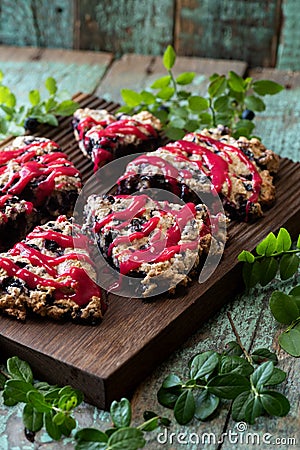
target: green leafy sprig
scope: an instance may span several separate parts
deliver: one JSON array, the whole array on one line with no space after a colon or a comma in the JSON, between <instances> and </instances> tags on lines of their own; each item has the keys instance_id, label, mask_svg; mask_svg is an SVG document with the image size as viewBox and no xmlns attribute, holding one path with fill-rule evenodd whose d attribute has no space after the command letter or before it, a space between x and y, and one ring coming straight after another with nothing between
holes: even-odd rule
<instances>
[{"instance_id":1,"label":"green leafy sprig","mask_svg":"<svg viewBox=\"0 0 300 450\"><path fill-rule=\"evenodd\" d=\"M184 381L174 373L167 376L158 392L157 397L160 404L174 410L174 417L178 423L184 425L188 423L194 418L201 420L207 420L215 413L222 400L233 400L232 407L232 416L234 420L253 424L256 418L266 413L273 416L285 416L289 411L290 407L289 402L284 395L268 388L281 383L286 379L286 373L280 369L276 368L277 358L275 354L264 348L258 349L250 355L239 343L234 341L227 344L227 349L221 354L214 351L206 351L195 356L189 366L189 378Z\"/></svg>"},{"instance_id":2,"label":"green leafy sprig","mask_svg":"<svg viewBox=\"0 0 300 450\"><path fill-rule=\"evenodd\" d=\"M281 280L286 280L292 277L298 270L300 258L296 253L300 253L300 234L295 249L292 247L292 240L290 234L285 228L281 228L277 236L272 232L267 235L257 246L254 254L244 249L238 256L238 260L244 263L243 268L243 278L247 289L254 287L258 282L261 286L265 286L274 279L278 272L280 276Z\"/></svg>"},{"instance_id":3,"label":"green leafy sprig","mask_svg":"<svg viewBox=\"0 0 300 450\"><path fill-rule=\"evenodd\" d=\"M13 135L15 136L24 134L26 130L34 131L39 123L49 124L55 126L59 124L56 116L67 116L72 115L79 106L79 104L70 99L68 93L64 92L58 92L57 83L53 77L48 77L45 82L45 86L49 94L48 98L42 99L39 90L35 89L30 91L28 95L29 105L24 105L18 106L15 94L6 86L2 84L3 74L0 70L0 140L8 136Z\"/></svg>"},{"instance_id":4,"label":"green leafy sprig","mask_svg":"<svg viewBox=\"0 0 300 450\"><path fill-rule=\"evenodd\" d=\"M113 401L110 408L110 415L114 426L103 432L93 428L87 428L79 430L75 435L76 443L75 450L90 450L91 448L107 450L119 449L126 450L136 450L144 447L146 443L144 436L144 432L152 431L162 425L165 426L170 426L170 421L166 418L161 417L151 411L144 412L144 422L140 425L136 427L131 426L131 418L132 414L130 402L126 398L122 398L119 402Z\"/></svg>"},{"instance_id":5,"label":"green leafy sprig","mask_svg":"<svg viewBox=\"0 0 300 450\"><path fill-rule=\"evenodd\" d=\"M206 96L200 96L186 89L185 86L191 85L195 77L195 72L185 72L175 77L172 69L176 61L176 54L173 47L169 45L163 55L163 65L167 71L166 75L155 80L150 87L139 92L129 89L122 89L121 94L125 105L121 107L119 111L131 114L144 110L149 110L161 120L167 136L172 139L181 139L186 132L192 132L205 127L217 126L219 123L232 129L233 136L237 138L242 135L250 138L255 127L253 122L254 112L261 112L265 110L266 106L262 98L266 95L275 95L283 89L281 85L269 80L259 80L255 81L250 77L244 79L232 70L226 75L213 74L210 78Z\"/></svg>"}]
</instances>

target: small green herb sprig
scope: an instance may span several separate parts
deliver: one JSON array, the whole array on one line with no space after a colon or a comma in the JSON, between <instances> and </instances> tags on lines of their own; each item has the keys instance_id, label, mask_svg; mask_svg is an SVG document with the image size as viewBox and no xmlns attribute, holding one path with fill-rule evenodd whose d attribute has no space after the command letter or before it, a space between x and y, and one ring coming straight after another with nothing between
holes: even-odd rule
<instances>
[{"instance_id":1,"label":"small green herb sprig","mask_svg":"<svg viewBox=\"0 0 300 450\"><path fill-rule=\"evenodd\" d=\"M13 357L7 360L7 373L2 372L2 383L6 378L3 388L3 394L4 404L8 406L13 406L19 403L24 403L23 414L23 421L25 428L29 431L34 433L45 427L47 432L52 439L58 440L63 436L70 436L71 432L76 426L76 421L72 416L72 412L83 400L83 396L81 392L68 386L61 388L57 386L52 386L45 382L34 382L32 371L28 363L19 359L18 357Z\"/></svg>"},{"instance_id":2,"label":"small green herb sprig","mask_svg":"<svg viewBox=\"0 0 300 450\"><path fill-rule=\"evenodd\" d=\"M111 403L110 411L110 415L114 426L103 432L93 428L87 428L79 430L75 435L76 443L75 450L90 450L91 448L107 450L119 449L126 450L136 450L144 447L146 443L144 436L144 432L152 431L156 429L160 426L169 426L170 422L167 418L161 417L151 411L144 412L144 422L140 425L136 427L131 426L131 418L132 414L130 402L125 397L119 402L115 401Z\"/></svg>"},{"instance_id":3,"label":"small green herb sprig","mask_svg":"<svg viewBox=\"0 0 300 450\"><path fill-rule=\"evenodd\" d=\"M186 132L192 132L205 127L216 126L220 124L227 126L232 130L233 136L237 138L242 135L250 138L255 127L253 122L254 112L263 112L266 107L262 97L266 95L275 95L285 88L279 84L269 80L259 80L255 81L250 77L244 79L233 71L229 72L227 76L214 74L210 77L206 96L200 96L184 88L193 82L196 74L192 72L185 72L175 77L172 69L176 61L176 54L173 47L169 45L163 55L163 63L168 75L159 78L148 88L140 92L128 89L121 89L121 95L125 104L119 110L128 114L136 113L142 110L149 110L161 120L167 136L171 139L181 139Z\"/></svg>"},{"instance_id":4,"label":"small green herb sprig","mask_svg":"<svg viewBox=\"0 0 300 450\"><path fill-rule=\"evenodd\" d=\"M30 91L28 97L30 105L25 105L17 106L17 100L15 94L6 86L2 84L3 74L0 70L0 140L8 136L13 135L15 136L24 134L26 130L34 132L39 122L56 126L59 124L56 116L71 116L80 105L69 98L69 94L63 91L59 92L56 81L53 77L48 77L45 82L45 86L49 94L48 98L42 99L40 92L36 89Z\"/></svg>"},{"instance_id":5,"label":"small green herb sprig","mask_svg":"<svg viewBox=\"0 0 300 450\"><path fill-rule=\"evenodd\" d=\"M277 238L273 232L269 233L257 246L255 250L255 254L244 249L238 256L238 260L244 262L243 269L243 278L247 289L254 287L258 282L261 286L265 286L274 279L278 272L280 276L281 280L286 280L292 277L298 270L300 258L296 253L300 253L300 234L295 249L292 248L292 240L289 233L285 228L281 228L278 233Z\"/></svg>"},{"instance_id":6,"label":"small green herb sprig","mask_svg":"<svg viewBox=\"0 0 300 450\"><path fill-rule=\"evenodd\" d=\"M73 411L83 400L83 393L69 386L62 387L52 386L45 382L34 382L32 371L28 363L15 356L7 360L7 371L0 371L0 386L3 390L4 405L13 406L19 403L24 403L23 414L23 420L26 434L33 442L35 433L44 427L51 438L58 441L64 436L69 437L78 424L72 415ZM151 411L144 411L144 422L136 427L131 426L132 411L130 401L123 397L119 402L115 401L111 403L110 411L112 426L104 432L93 428L87 428L79 429L75 435L75 448L79 450L96 448L103 450L136 450L145 446L144 432L150 432L161 426L170 426L170 420Z\"/></svg>"},{"instance_id":7,"label":"small green herb sprig","mask_svg":"<svg viewBox=\"0 0 300 450\"><path fill-rule=\"evenodd\" d=\"M227 344L227 349L221 354L214 351L206 351L195 356L192 360L189 367L189 380L183 381L175 373L167 376L158 392L157 397L160 404L174 410L174 416L177 422L183 425L188 423L194 418L201 420L209 419L216 411L222 399L233 400L232 407L232 418L237 421L244 421L253 425L256 418L266 413L273 416L284 416L289 412L290 406L289 402L283 394L268 388L281 383L286 379L286 373L280 369L276 368L277 358L275 354L264 348L258 349L250 355L242 345L229 313L229 318L237 338L237 342L233 341Z\"/></svg>"}]
</instances>

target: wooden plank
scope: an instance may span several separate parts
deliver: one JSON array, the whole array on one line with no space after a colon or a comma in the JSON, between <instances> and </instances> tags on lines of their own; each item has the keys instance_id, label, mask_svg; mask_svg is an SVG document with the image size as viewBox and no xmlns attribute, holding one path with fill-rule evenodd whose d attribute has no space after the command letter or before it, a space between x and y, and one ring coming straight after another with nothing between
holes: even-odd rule
<instances>
[{"instance_id":1,"label":"wooden plank","mask_svg":"<svg viewBox=\"0 0 300 450\"><path fill-rule=\"evenodd\" d=\"M240 59L246 61L252 66L274 66L276 59L276 49L278 37L278 26L280 15L280 0L250 0L246 1L234 0L225 1L215 0L177 0L175 30L175 46L179 54L193 56L205 56L213 58Z\"/></svg>"},{"instance_id":2,"label":"wooden plank","mask_svg":"<svg viewBox=\"0 0 300 450\"><path fill-rule=\"evenodd\" d=\"M158 2L154 0L142 1L136 0L128 1L124 0L110 1L110 2L94 0L83 0L78 3L78 19L80 26L77 27L78 39L80 48L87 49L106 50L114 53L119 56L124 53L132 52L144 54L161 54L168 43L172 42L173 24L173 16L174 0L162 0Z\"/></svg>"},{"instance_id":3,"label":"wooden plank","mask_svg":"<svg viewBox=\"0 0 300 450\"><path fill-rule=\"evenodd\" d=\"M14 1L6 0L1 1L0 16L0 43L8 45L29 46L72 48L73 44L73 21L74 17L73 4L73 0L66 0L62 2L59 0L53 0L49 2L45 0L16 0Z\"/></svg>"},{"instance_id":4,"label":"wooden plank","mask_svg":"<svg viewBox=\"0 0 300 450\"><path fill-rule=\"evenodd\" d=\"M66 50L9 47L0 46L0 67L4 74L4 78L3 83L9 87L15 94L19 104L28 103L28 92L32 89L41 89L41 92L45 93L44 82L47 77L52 76L57 80L59 89L68 91L70 95L74 95L77 91L93 92L96 88L110 63L112 59L112 54L100 52L91 52Z\"/></svg>"},{"instance_id":5,"label":"wooden plank","mask_svg":"<svg viewBox=\"0 0 300 450\"><path fill-rule=\"evenodd\" d=\"M83 390L88 401L101 407L108 406L111 400L126 394L175 348L213 314L241 288L241 267L237 263L237 255L244 248L252 250L268 231L287 225L294 236L299 231L300 207L297 182L300 172L300 166L283 159L277 183L277 202L275 207L267 211L263 219L253 224L233 223L229 230L229 238L223 259L212 277L203 284L193 283L185 293L175 298L162 298L155 302L146 303L128 298L120 298L110 294L110 307L102 324L98 327L84 327L72 324L60 324L40 319L30 320L24 325L1 316L1 335L0 339L3 353L21 355L33 365L38 376L59 384L69 383ZM43 128L39 133L56 139L71 158L77 161L80 153L69 126L68 119L62 119L59 129ZM82 95L78 97L83 106L105 107L112 111L116 106L89 96ZM78 166L86 179L91 173L91 165L81 157Z\"/></svg>"},{"instance_id":6,"label":"wooden plank","mask_svg":"<svg viewBox=\"0 0 300 450\"><path fill-rule=\"evenodd\" d=\"M253 69L248 74L255 79L270 79L284 85L286 89L280 93L274 96L265 96L264 100L266 104L266 111L257 115L255 133L262 137L265 144L281 155L288 157L295 161L299 161L300 154L299 133L299 123L300 105L299 101L300 95L300 73L293 73L289 71L280 71L272 69Z\"/></svg>"},{"instance_id":7,"label":"wooden plank","mask_svg":"<svg viewBox=\"0 0 300 450\"><path fill-rule=\"evenodd\" d=\"M166 74L166 70L163 66L161 57L155 57L140 55L126 54L119 60L114 62L106 74L96 92L97 95L116 102L121 102L120 88L125 88L132 89L139 91L150 86L155 79ZM244 76L247 66L246 62L238 61L215 60L204 58L178 57L174 67L174 74L177 75L182 72L187 71L196 71L196 76L191 89L200 93L204 93L207 85L208 77L214 73L226 74L230 69Z\"/></svg>"},{"instance_id":8,"label":"wooden plank","mask_svg":"<svg viewBox=\"0 0 300 450\"><path fill-rule=\"evenodd\" d=\"M278 49L278 58L276 67L279 69L300 70L300 53L299 42L300 38L299 21L299 0L282 0L282 13L283 17L280 41Z\"/></svg>"}]
</instances>

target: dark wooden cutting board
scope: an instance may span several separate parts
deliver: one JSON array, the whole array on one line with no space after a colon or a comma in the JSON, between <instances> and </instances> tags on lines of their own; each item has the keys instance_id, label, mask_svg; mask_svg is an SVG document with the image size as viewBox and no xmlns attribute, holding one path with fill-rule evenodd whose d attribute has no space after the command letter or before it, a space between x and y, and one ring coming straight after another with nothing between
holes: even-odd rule
<instances>
[{"instance_id":1,"label":"dark wooden cutting board","mask_svg":"<svg viewBox=\"0 0 300 450\"><path fill-rule=\"evenodd\" d=\"M294 237L300 230L300 201L299 192L300 164L282 158L279 173L276 179L277 198L275 206L265 213L263 218L252 224L242 223L232 223L228 231L229 237L225 252L220 264L209 280L202 284L195 281L182 293L173 298L166 297L154 302L147 303L138 299L124 298L109 294L109 308L101 325L95 327L56 322L40 319L30 319L24 324L5 317L0 317L0 332L1 354L7 356L17 355L30 363L39 378L57 384L69 384L82 390L87 401L101 408L107 408L112 400L128 394L157 364L161 362L204 322L215 313L238 292L243 288L241 273L241 265L237 263L237 255L244 249L253 250L259 241L270 231L275 231L282 226L286 226ZM59 128L44 127L39 134L56 140L82 173L85 181L92 175L92 166L82 155L75 142L69 119L61 119ZM113 112L116 108L115 103L108 103L91 95L79 94L74 98L84 107L105 108Z\"/></svg>"}]
</instances>

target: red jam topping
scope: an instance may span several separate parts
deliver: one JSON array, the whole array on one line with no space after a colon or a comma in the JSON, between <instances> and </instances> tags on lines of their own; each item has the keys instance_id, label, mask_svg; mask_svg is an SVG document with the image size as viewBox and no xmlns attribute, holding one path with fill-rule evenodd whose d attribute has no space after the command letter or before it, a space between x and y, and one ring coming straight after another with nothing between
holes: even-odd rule
<instances>
[{"instance_id":1,"label":"red jam topping","mask_svg":"<svg viewBox=\"0 0 300 450\"><path fill-rule=\"evenodd\" d=\"M30 160L31 158L36 157L39 149L44 148L51 144L51 147L55 148L59 148L59 145L53 141L45 141L41 142L34 142L17 149L14 149L0 152L0 165L6 164L9 160L16 159L16 161L22 163Z\"/></svg>"},{"instance_id":2,"label":"red jam topping","mask_svg":"<svg viewBox=\"0 0 300 450\"><path fill-rule=\"evenodd\" d=\"M79 121L78 125L76 127L77 130L79 135L79 139L81 140L83 139L86 132L94 126L99 126L105 127L110 123L112 122L112 118L110 117L105 118L99 121L96 120L89 116Z\"/></svg>"},{"instance_id":3,"label":"red jam topping","mask_svg":"<svg viewBox=\"0 0 300 450\"><path fill-rule=\"evenodd\" d=\"M6 202L12 199L13 197L13 195L7 194L0 197L0 209L5 207L6 206ZM31 214L33 210L34 205L30 202L24 202L25 210L27 214ZM5 223L6 223L8 219L4 213L2 213L2 218Z\"/></svg>"}]
</instances>

